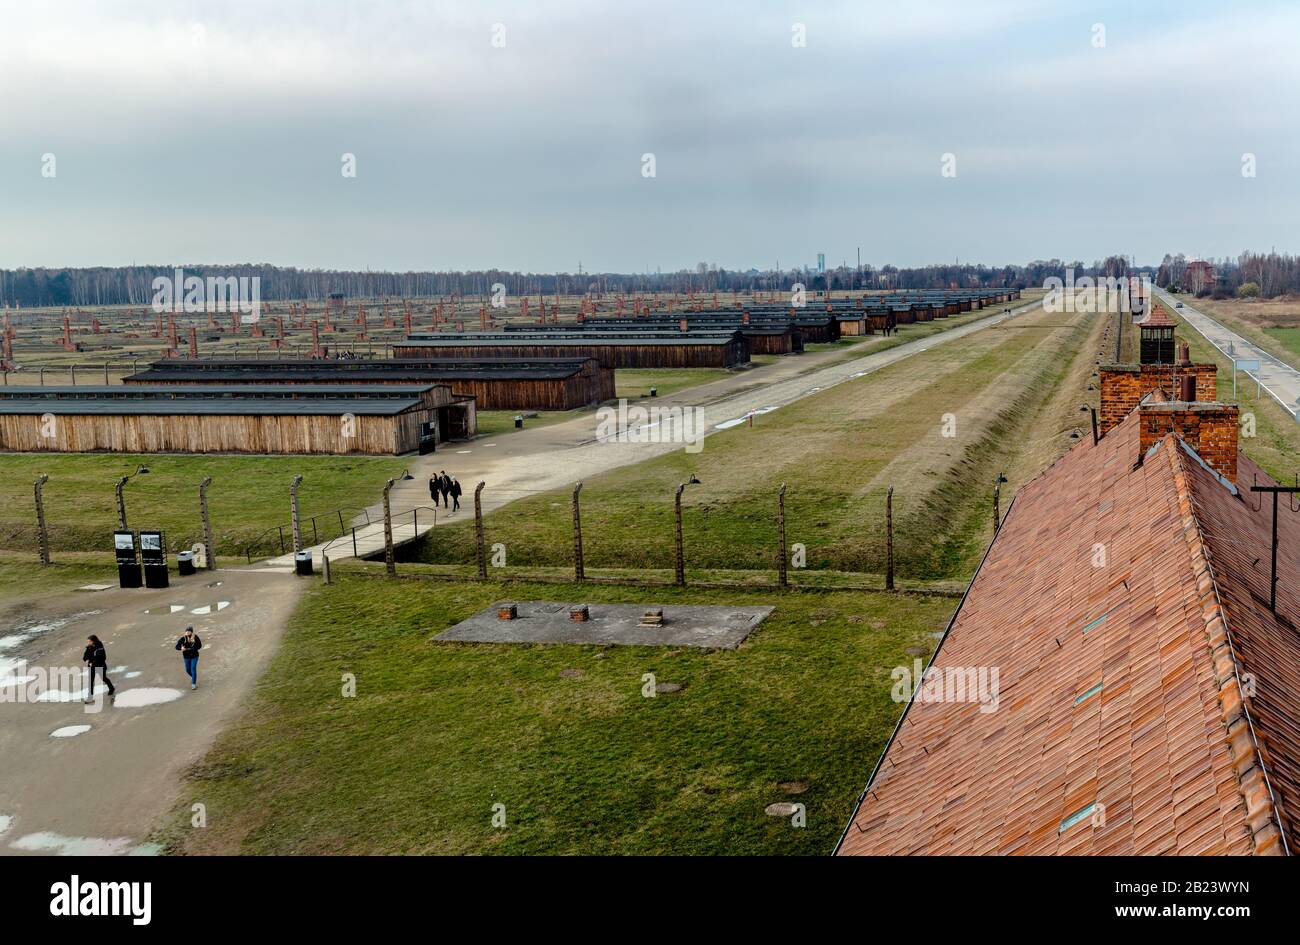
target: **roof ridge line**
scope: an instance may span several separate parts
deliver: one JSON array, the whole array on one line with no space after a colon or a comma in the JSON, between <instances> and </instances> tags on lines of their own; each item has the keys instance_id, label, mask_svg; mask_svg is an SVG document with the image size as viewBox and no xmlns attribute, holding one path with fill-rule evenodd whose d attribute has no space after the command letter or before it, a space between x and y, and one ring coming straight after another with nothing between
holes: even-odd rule
<instances>
[{"instance_id":1,"label":"roof ridge line","mask_svg":"<svg viewBox=\"0 0 1300 945\"><path fill-rule=\"evenodd\" d=\"M1167 453L1177 496L1177 511L1189 553L1191 569L1204 622L1217 691L1216 695L1234 772L1246 811L1246 827L1251 833L1255 855L1289 855L1289 850L1271 782L1249 710L1249 699L1243 692L1240 677L1240 663L1229 627L1227 610L1220 595L1211 560L1212 552L1202 530L1191 488L1175 434L1169 433L1161 441L1169 441Z\"/></svg>"}]
</instances>

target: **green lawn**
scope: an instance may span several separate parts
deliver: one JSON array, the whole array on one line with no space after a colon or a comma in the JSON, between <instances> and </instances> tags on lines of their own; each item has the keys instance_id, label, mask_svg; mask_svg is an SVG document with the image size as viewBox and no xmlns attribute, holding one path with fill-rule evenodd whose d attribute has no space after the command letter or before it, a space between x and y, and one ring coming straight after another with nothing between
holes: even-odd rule
<instances>
[{"instance_id":1,"label":"green lawn","mask_svg":"<svg viewBox=\"0 0 1300 945\"><path fill-rule=\"evenodd\" d=\"M55 558L50 566L41 566L35 550L30 555L0 550L0 607L12 608L26 601L71 591L83 585L91 583L110 583L117 585L117 572L110 553L102 556L75 555Z\"/></svg>"},{"instance_id":2,"label":"green lawn","mask_svg":"<svg viewBox=\"0 0 1300 945\"><path fill-rule=\"evenodd\" d=\"M171 852L274 854L828 854L901 710L891 698L891 667L912 664L906 646L928 654L955 607L955 600L883 593L794 593L448 583L347 576L338 584L310 589L248 709L193 771L161 839ZM736 651L706 652L681 648L433 644L429 637L501 598L776 606L776 612ZM806 828L764 814L764 807L779 800L806 804ZM644 673L686 685L683 691L647 699L641 695ZM192 803L206 804L208 827L188 827ZM356 697L341 697L342 677L355 673ZM506 828L492 828L494 804L505 805ZM795 780L807 784L806 793L790 794L779 785Z\"/></svg>"},{"instance_id":3,"label":"green lawn","mask_svg":"<svg viewBox=\"0 0 1300 945\"><path fill-rule=\"evenodd\" d=\"M968 578L990 536L992 481L1034 445L1039 433L1029 425L1077 358L1092 359L1081 343L1096 322L1084 315L1062 325L1059 316L1026 315L1043 324L981 332L957 345L945 345L815 395L744 425L710 435L700 453L677 452L589 479L581 492L584 548L588 568L664 568L673 561L673 494L694 473L702 482L688 487L683 497L685 545L689 568L776 569L776 489L786 482L787 543L805 545L809 570L885 571L884 503L889 484L894 484L897 574L920 580ZM488 544L505 544L508 565L560 567L573 560L568 490L527 497L487 516ZM472 520L441 528L413 554L430 563L465 564L474 559ZM949 440L940 436L944 415L957 416L957 435Z\"/></svg>"},{"instance_id":4,"label":"green lawn","mask_svg":"<svg viewBox=\"0 0 1300 945\"><path fill-rule=\"evenodd\" d=\"M1278 340L1291 354L1300 358L1300 328L1287 327L1289 328L1272 328L1264 329L1267 335ZM1300 363L1296 359L1292 359L1292 363Z\"/></svg>"},{"instance_id":5,"label":"green lawn","mask_svg":"<svg viewBox=\"0 0 1300 945\"><path fill-rule=\"evenodd\" d=\"M1265 391L1256 397L1256 386L1249 378L1238 377L1237 400L1243 421L1249 413L1255 420L1255 437L1239 435L1239 447L1270 476L1282 483L1292 482L1300 467L1300 424ZM1188 342L1193 363L1215 363L1217 367L1217 387L1219 400L1232 403L1233 395L1232 362L1209 343L1175 312L1179 327L1176 333L1178 340Z\"/></svg>"},{"instance_id":6,"label":"green lawn","mask_svg":"<svg viewBox=\"0 0 1300 945\"><path fill-rule=\"evenodd\" d=\"M316 532L323 539L338 532L337 509L365 506L377 499L387 478L401 473L408 460L389 457L228 456L32 453L0 455L0 549L34 550L36 536L33 483L41 473L51 476L43 491L52 549L84 551L111 550L111 533L117 525L115 480L144 464L150 472L132 479L124 489L129 523L133 528L162 527L172 548L188 547L202 538L197 486L206 475L214 479L207 493L219 557L240 553L247 542L271 528L290 521L289 487L295 473L305 477L299 491L305 538L312 538L310 516L321 514ZM262 548L267 553L278 549L278 539L268 539Z\"/></svg>"}]
</instances>

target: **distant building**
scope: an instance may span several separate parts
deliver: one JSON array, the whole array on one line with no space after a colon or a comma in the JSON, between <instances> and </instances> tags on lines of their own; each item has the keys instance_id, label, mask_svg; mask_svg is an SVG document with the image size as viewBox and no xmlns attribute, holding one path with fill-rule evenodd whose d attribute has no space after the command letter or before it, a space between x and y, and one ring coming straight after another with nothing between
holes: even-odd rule
<instances>
[{"instance_id":1,"label":"distant building","mask_svg":"<svg viewBox=\"0 0 1300 945\"><path fill-rule=\"evenodd\" d=\"M1198 294L1203 290L1214 289L1216 277L1215 270L1212 264L1203 260L1196 260L1188 263L1186 275L1187 290L1193 294Z\"/></svg>"}]
</instances>

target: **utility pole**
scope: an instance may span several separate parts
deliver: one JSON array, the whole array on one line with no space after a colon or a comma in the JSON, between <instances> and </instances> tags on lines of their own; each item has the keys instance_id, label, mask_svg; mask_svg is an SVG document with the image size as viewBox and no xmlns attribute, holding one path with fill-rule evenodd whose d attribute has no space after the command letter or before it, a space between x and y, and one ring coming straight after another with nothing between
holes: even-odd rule
<instances>
[{"instance_id":1,"label":"utility pole","mask_svg":"<svg viewBox=\"0 0 1300 945\"><path fill-rule=\"evenodd\" d=\"M34 490L38 529L39 554L42 565L47 565L51 563L48 535L43 506L42 486L49 480L49 475L43 474L35 481Z\"/></svg>"},{"instance_id":2,"label":"utility pole","mask_svg":"<svg viewBox=\"0 0 1300 945\"><path fill-rule=\"evenodd\" d=\"M1271 545L1270 589L1269 608L1276 614L1277 580L1278 524L1278 499L1280 494L1285 493L1289 495L1300 493L1300 485L1290 487L1280 486L1252 486L1250 491L1258 493L1271 493L1273 498ZM1292 508L1293 513L1300 510Z\"/></svg>"}]
</instances>

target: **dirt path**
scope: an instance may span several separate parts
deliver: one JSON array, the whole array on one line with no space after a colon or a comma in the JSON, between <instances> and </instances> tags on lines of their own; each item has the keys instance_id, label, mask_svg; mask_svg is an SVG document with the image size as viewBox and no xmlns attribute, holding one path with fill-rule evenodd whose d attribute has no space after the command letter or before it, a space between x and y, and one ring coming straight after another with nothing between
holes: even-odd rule
<instances>
[{"instance_id":1,"label":"dirt path","mask_svg":"<svg viewBox=\"0 0 1300 945\"><path fill-rule=\"evenodd\" d=\"M271 571L221 571L173 580L170 589L72 592L11 611L0 626L0 758L0 853L79 854L150 853L143 843L158 818L174 804L183 772L206 753L225 721L239 711L271 657L299 596L298 578ZM96 633L105 644L118 698L83 704L85 679L79 662L87 634ZM198 689L192 692L174 641L190 622L203 641ZM60 667L76 674L55 691L45 685Z\"/></svg>"},{"instance_id":2,"label":"dirt path","mask_svg":"<svg viewBox=\"0 0 1300 945\"><path fill-rule=\"evenodd\" d=\"M427 483L430 475L444 469L459 480L465 492L460 513L437 512L437 522L473 516L473 490L478 481L484 481L483 508L486 513L530 493L567 487L600 473L684 448L680 442L615 442L596 439L597 421L590 413L575 419L493 438L485 438L412 459L408 469L414 480L396 483L390 494L396 542L400 543L435 526ZM814 393L877 370L931 348L953 342L1027 312L1041 310L1041 299L888 349L847 358L841 349L788 358L763 368L761 378L746 372L660 398L635 402L641 406L701 408L706 434L742 421L749 412L765 413L790 404ZM356 531L356 552L361 556L383 549L383 524L376 524ZM328 553L332 560L354 554L351 539L329 543ZM372 520L382 523L382 507L377 505L368 510ZM292 555L271 560L276 567L292 564ZM311 548L318 563L326 545ZM419 506L418 524L408 511Z\"/></svg>"}]
</instances>

